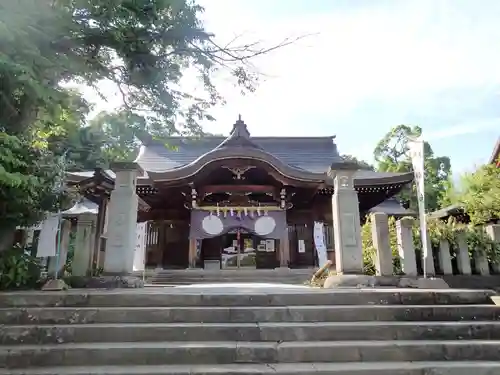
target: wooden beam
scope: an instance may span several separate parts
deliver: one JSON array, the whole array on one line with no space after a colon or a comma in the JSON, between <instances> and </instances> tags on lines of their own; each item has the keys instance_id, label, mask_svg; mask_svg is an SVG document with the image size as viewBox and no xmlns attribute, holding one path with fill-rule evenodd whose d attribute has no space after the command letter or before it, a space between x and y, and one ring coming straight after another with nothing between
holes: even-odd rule
<instances>
[{"instance_id":1,"label":"wooden beam","mask_svg":"<svg viewBox=\"0 0 500 375\"><path fill-rule=\"evenodd\" d=\"M277 189L273 186L265 185L208 185L198 189L199 194L203 196L207 194L215 193L236 192L269 193L275 194Z\"/></svg>"}]
</instances>

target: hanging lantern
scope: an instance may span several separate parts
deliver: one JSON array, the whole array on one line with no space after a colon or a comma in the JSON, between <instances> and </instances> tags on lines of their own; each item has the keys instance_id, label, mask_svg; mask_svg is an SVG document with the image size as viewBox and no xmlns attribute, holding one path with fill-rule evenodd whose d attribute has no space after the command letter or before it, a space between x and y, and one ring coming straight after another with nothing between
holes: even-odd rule
<instances>
[{"instance_id":1,"label":"hanging lantern","mask_svg":"<svg viewBox=\"0 0 500 375\"><path fill-rule=\"evenodd\" d=\"M246 206L244 209L244 215L247 216L248 216L248 209Z\"/></svg>"},{"instance_id":2,"label":"hanging lantern","mask_svg":"<svg viewBox=\"0 0 500 375\"><path fill-rule=\"evenodd\" d=\"M221 215L220 214L220 209L218 203L217 204L217 208L216 213L217 211L217 216Z\"/></svg>"},{"instance_id":3,"label":"hanging lantern","mask_svg":"<svg viewBox=\"0 0 500 375\"><path fill-rule=\"evenodd\" d=\"M192 198L192 208L196 208L197 206L197 193L196 189L192 188L191 194Z\"/></svg>"},{"instance_id":4,"label":"hanging lantern","mask_svg":"<svg viewBox=\"0 0 500 375\"><path fill-rule=\"evenodd\" d=\"M234 216L234 211L231 207L230 212L231 216Z\"/></svg>"}]
</instances>

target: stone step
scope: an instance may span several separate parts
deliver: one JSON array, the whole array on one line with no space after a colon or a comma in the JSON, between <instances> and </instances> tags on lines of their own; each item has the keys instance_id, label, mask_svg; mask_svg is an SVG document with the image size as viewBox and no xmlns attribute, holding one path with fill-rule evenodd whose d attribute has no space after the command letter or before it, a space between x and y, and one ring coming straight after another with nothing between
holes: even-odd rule
<instances>
[{"instance_id":1,"label":"stone step","mask_svg":"<svg viewBox=\"0 0 500 375\"><path fill-rule=\"evenodd\" d=\"M160 323L176 322L181 323L234 323L269 322L345 322L368 321L493 321L500 320L500 309L494 305L436 305L432 306L410 305L345 305L333 306L325 305L303 306L244 306L228 307L222 306L200 307L78 307L8 308L0 309L0 324L71 324L94 323L139 323L143 322Z\"/></svg>"},{"instance_id":2,"label":"stone step","mask_svg":"<svg viewBox=\"0 0 500 375\"><path fill-rule=\"evenodd\" d=\"M273 342L314 341L403 340L500 340L500 322L475 322L465 321L463 322L325 322L296 323L284 322L266 323L158 323L124 324L80 324L35 326L31 325L11 326L4 326L0 332L0 345L14 345L18 344L37 345L69 343L138 342L183 341L222 341Z\"/></svg>"},{"instance_id":3,"label":"stone step","mask_svg":"<svg viewBox=\"0 0 500 375\"><path fill-rule=\"evenodd\" d=\"M219 365L188 365L128 366L109 366L59 367L24 369L20 370L0 369L0 375L209 375L258 375L267 374L290 375L308 375L312 374L335 375L471 375L496 375L500 373L500 362L458 362L444 361L442 362L393 362L335 363L331 364L325 363L249 364Z\"/></svg>"},{"instance_id":4,"label":"stone step","mask_svg":"<svg viewBox=\"0 0 500 375\"><path fill-rule=\"evenodd\" d=\"M36 346L32 345L0 346L0 361L7 369L18 368L68 366L117 366L140 365L197 365L250 363L273 364L271 363L357 362L453 361L466 361L470 360L497 361L500 357L500 341L486 340L438 341L331 341L273 342L162 342L67 344Z\"/></svg>"},{"instance_id":5,"label":"stone step","mask_svg":"<svg viewBox=\"0 0 500 375\"><path fill-rule=\"evenodd\" d=\"M100 290L72 290L65 292L13 292L0 294L0 307L20 308L25 307L52 307L56 306L77 307L139 307L144 306L157 307L216 306L287 306L310 305L419 305L452 304L456 305L469 304L492 304L490 297L496 292L485 290L460 290L456 289L436 290L412 289L336 289L328 290L294 286L271 289L260 289L250 286L226 287L205 287L148 288L139 290L128 289L106 291Z\"/></svg>"}]
</instances>

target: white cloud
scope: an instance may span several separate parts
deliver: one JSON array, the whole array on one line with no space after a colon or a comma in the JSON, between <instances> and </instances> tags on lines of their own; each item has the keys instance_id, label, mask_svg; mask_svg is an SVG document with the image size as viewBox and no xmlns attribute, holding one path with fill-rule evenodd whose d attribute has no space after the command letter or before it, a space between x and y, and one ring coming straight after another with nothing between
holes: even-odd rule
<instances>
[{"instance_id":1,"label":"white cloud","mask_svg":"<svg viewBox=\"0 0 500 375\"><path fill-rule=\"evenodd\" d=\"M242 97L229 87L223 87L228 94L228 105L216 111L217 123L208 125L209 131L227 131L238 113L242 113L253 134L286 134L304 135L307 131L333 133L323 126L303 123L304 119L313 114L330 118L333 122L350 115L365 100L396 100L401 97L420 99L449 88L496 83L500 82L500 54L496 40L500 35L488 22L472 22L465 8L453 7L449 1L422 1L405 2L406 6L388 7L373 7L351 11L340 10L276 20L253 13L248 9L235 9L243 3L236 0L233 8L225 1L205 1L207 26L223 39L230 39L232 35L246 32L251 37L276 41L289 35L318 34L256 60L255 64L264 72L272 77L262 84L255 94Z\"/></svg>"},{"instance_id":2,"label":"white cloud","mask_svg":"<svg viewBox=\"0 0 500 375\"><path fill-rule=\"evenodd\" d=\"M253 2L242 0L202 0L207 28L225 42L240 34L247 40L262 40L264 44L271 45L285 38L308 34L315 34L294 44L253 60L256 67L267 75L255 93L244 96L225 80L220 79L218 83L227 99L227 106L215 110L216 123L206 123L206 130L218 133L227 133L238 114L242 115L253 135L331 135L342 132L341 149L362 156L369 155L378 137L390 127L402 122L394 113L402 114L406 111L440 113L435 101L443 90L500 84L500 30L496 25L500 8L495 1L483 0L481 9L475 1L435 0L408 0L404 2L372 1L368 7L357 6L338 8L331 6L317 12L311 9L305 14L270 14L264 6L265 2ZM431 131L422 124L425 132L439 138L463 134L479 128L472 120L469 125L464 124L444 129ZM412 105L410 109L384 106L376 108L362 119L359 110L368 102ZM99 103L97 109L114 107L121 100L112 86L103 89L110 97L108 103ZM193 87L193 76L184 79L185 87ZM310 7L325 5L319 0L309 0ZM385 127L374 131L370 126ZM383 110L391 111L391 115L379 112ZM353 124L354 116L359 123Z\"/></svg>"}]
</instances>

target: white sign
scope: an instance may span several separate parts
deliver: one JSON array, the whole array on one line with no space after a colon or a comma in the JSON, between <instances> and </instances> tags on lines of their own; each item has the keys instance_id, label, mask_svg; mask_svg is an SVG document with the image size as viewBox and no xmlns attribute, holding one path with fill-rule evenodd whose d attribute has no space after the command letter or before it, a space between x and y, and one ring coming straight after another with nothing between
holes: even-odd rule
<instances>
[{"instance_id":1,"label":"white sign","mask_svg":"<svg viewBox=\"0 0 500 375\"><path fill-rule=\"evenodd\" d=\"M267 241L266 239L266 243L265 247L267 252L274 252L275 250L275 243L274 239L268 239Z\"/></svg>"},{"instance_id":2,"label":"white sign","mask_svg":"<svg viewBox=\"0 0 500 375\"><path fill-rule=\"evenodd\" d=\"M56 238L59 226L59 214L53 214L43 221L41 225L41 229L38 242L37 249L36 257L51 257L56 256Z\"/></svg>"},{"instance_id":3,"label":"white sign","mask_svg":"<svg viewBox=\"0 0 500 375\"><path fill-rule=\"evenodd\" d=\"M421 138L408 140L407 144L409 149L409 153L412 163L414 172L417 191L418 205L420 227L423 257L424 278L426 275L426 261L429 251L428 247L427 228L425 208L425 176L424 153L424 142Z\"/></svg>"},{"instance_id":4,"label":"white sign","mask_svg":"<svg viewBox=\"0 0 500 375\"><path fill-rule=\"evenodd\" d=\"M298 240L298 252L300 253L304 253L306 252L305 241L303 240Z\"/></svg>"},{"instance_id":5,"label":"white sign","mask_svg":"<svg viewBox=\"0 0 500 375\"><path fill-rule=\"evenodd\" d=\"M321 268L327 263L328 259L327 255L327 251L324 239L325 234L324 233L324 227L323 223L319 222L314 222L314 226L313 235L315 247L318 255L319 265Z\"/></svg>"},{"instance_id":6,"label":"white sign","mask_svg":"<svg viewBox=\"0 0 500 375\"><path fill-rule=\"evenodd\" d=\"M136 229L136 245L134 254L133 271L145 271L145 263L146 241L146 234L147 222L142 223L138 223Z\"/></svg>"}]
</instances>

